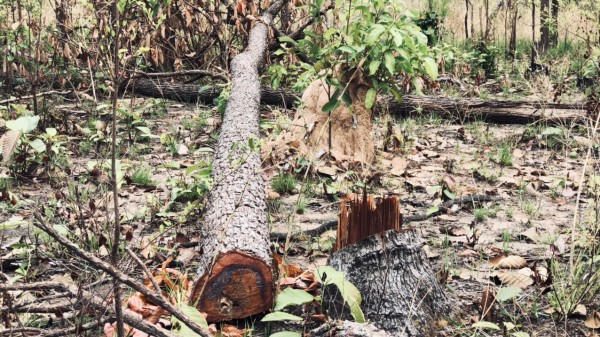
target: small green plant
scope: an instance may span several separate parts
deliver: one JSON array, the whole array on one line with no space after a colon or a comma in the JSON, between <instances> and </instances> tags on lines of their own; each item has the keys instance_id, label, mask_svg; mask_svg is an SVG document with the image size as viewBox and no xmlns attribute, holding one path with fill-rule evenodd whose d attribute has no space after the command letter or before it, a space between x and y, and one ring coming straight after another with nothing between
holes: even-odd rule
<instances>
[{"instance_id":1,"label":"small green plant","mask_svg":"<svg viewBox=\"0 0 600 337\"><path fill-rule=\"evenodd\" d=\"M474 212L475 221L479 222L483 222L486 218L487 217L487 213L486 209L482 208L476 208L475 207Z\"/></svg>"},{"instance_id":2,"label":"small green plant","mask_svg":"<svg viewBox=\"0 0 600 337\"><path fill-rule=\"evenodd\" d=\"M508 230L504 230L502 234L503 250L505 252L509 252L510 250L511 234Z\"/></svg>"},{"instance_id":3,"label":"small green plant","mask_svg":"<svg viewBox=\"0 0 600 337\"><path fill-rule=\"evenodd\" d=\"M155 184L152 179L150 168L144 167L138 169L130 176L131 183L136 185L143 186L154 186Z\"/></svg>"},{"instance_id":4,"label":"small green plant","mask_svg":"<svg viewBox=\"0 0 600 337\"><path fill-rule=\"evenodd\" d=\"M300 197L296 205L296 213L300 214L304 214L307 208L307 204L306 200L302 197Z\"/></svg>"},{"instance_id":5,"label":"small green plant","mask_svg":"<svg viewBox=\"0 0 600 337\"><path fill-rule=\"evenodd\" d=\"M513 146L510 144L502 144L497 150L497 157L496 159L498 163L502 166L512 166L513 162Z\"/></svg>"},{"instance_id":6,"label":"small green plant","mask_svg":"<svg viewBox=\"0 0 600 337\"><path fill-rule=\"evenodd\" d=\"M506 209L505 212L506 217L511 219L515 216L514 215L513 209Z\"/></svg>"},{"instance_id":7,"label":"small green plant","mask_svg":"<svg viewBox=\"0 0 600 337\"><path fill-rule=\"evenodd\" d=\"M290 193L296 188L297 182L296 178L292 175L287 173L280 173L272 180L271 185L272 189L281 195L285 194Z\"/></svg>"}]
</instances>

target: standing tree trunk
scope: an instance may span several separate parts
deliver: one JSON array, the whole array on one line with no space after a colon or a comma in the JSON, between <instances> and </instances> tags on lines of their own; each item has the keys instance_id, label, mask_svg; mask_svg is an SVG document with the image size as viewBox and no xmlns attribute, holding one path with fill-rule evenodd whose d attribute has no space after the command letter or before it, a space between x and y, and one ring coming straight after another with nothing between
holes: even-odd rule
<instances>
[{"instance_id":1,"label":"standing tree trunk","mask_svg":"<svg viewBox=\"0 0 600 337\"><path fill-rule=\"evenodd\" d=\"M216 151L212 174L215 184L209 195L207 212L201 230L202 240L200 244L201 254L198 273L199 278L195 285L190 301L201 311L207 313L207 321L219 321L245 317L271 310L274 290L264 185L261 173L261 159L258 147L259 133L259 109L261 93L259 71L264 64L269 26L285 1L279 0L272 4L266 13L257 20L249 35L247 49L231 61L232 86Z\"/></svg>"},{"instance_id":2,"label":"standing tree trunk","mask_svg":"<svg viewBox=\"0 0 600 337\"><path fill-rule=\"evenodd\" d=\"M558 44L558 22L559 4L559 0L551 0L551 19L552 17L549 39L550 47L556 47Z\"/></svg>"},{"instance_id":3,"label":"standing tree trunk","mask_svg":"<svg viewBox=\"0 0 600 337\"><path fill-rule=\"evenodd\" d=\"M549 47L550 42L550 26L551 26L549 18L549 0L541 0L540 5L540 44L539 49L542 53L546 51Z\"/></svg>"}]
</instances>

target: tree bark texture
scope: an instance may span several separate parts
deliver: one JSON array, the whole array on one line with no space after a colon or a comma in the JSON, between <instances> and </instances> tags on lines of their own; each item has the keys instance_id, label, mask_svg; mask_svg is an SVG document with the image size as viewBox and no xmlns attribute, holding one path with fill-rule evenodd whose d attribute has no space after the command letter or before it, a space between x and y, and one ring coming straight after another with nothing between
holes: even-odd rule
<instances>
[{"instance_id":1,"label":"tree bark texture","mask_svg":"<svg viewBox=\"0 0 600 337\"><path fill-rule=\"evenodd\" d=\"M584 103L554 103L519 101L484 100L476 98L452 98L436 96L427 96L405 95L402 102L398 102L391 97L382 97L377 99L376 110L401 117L407 117L420 114L418 112L438 114L445 118L461 120L481 120L492 123L509 124L526 124L545 120L549 123L567 123L584 119ZM209 105L220 94L222 87L204 87L194 84L180 84L139 79L132 86L134 92L154 97L160 97L184 101L193 101L198 100ZM301 95L292 91L276 90L262 86L260 100L261 104L281 106L288 108L293 107Z\"/></svg>"},{"instance_id":2,"label":"tree bark texture","mask_svg":"<svg viewBox=\"0 0 600 337\"><path fill-rule=\"evenodd\" d=\"M441 286L436 278L422 249L423 244L417 233L412 230L391 230L371 237L333 253L327 264L346 274L346 278L357 287L362 295L362 302L361 306L366 317L378 326L395 336L426 336L435 331L435 324L438 319L451 314L450 304ZM331 308L339 308L334 304L339 302L334 292L329 292L330 285L325 289L324 296L326 306L333 303L328 313L335 316L336 312L332 312ZM341 310L342 316L346 317L347 309Z\"/></svg>"},{"instance_id":3,"label":"tree bark texture","mask_svg":"<svg viewBox=\"0 0 600 337\"><path fill-rule=\"evenodd\" d=\"M198 274L199 278L195 285L191 303L196 303L199 310L208 314L207 320L212 322L245 317L272 309L274 287L269 242L269 233L263 178L262 180L260 151L256 148L259 140L260 88L259 71L264 62L269 27L284 2L279 0L258 20L249 35L248 46L244 52L236 56L231 62L232 86L217 147L212 171L214 186L209 195L207 212L201 228L200 257Z\"/></svg>"}]
</instances>

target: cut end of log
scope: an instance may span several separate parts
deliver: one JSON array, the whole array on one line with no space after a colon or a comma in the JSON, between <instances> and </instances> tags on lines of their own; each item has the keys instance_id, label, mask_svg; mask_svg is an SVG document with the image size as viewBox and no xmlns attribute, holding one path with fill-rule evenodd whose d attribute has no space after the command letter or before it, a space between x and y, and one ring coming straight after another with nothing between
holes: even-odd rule
<instances>
[{"instance_id":1,"label":"cut end of log","mask_svg":"<svg viewBox=\"0 0 600 337\"><path fill-rule=\"evenodd\" d=\"M362 199L358 196L350 196L346 199L341 201L340 206L340 213L338 223L337 239L335 249L337 251L349 245L359 242L372 235L382 233L388 230L402 230L402 216L400 210L399 201L396 196L385 196L377 201L373 195L367 195L366 190L364 191Z\"/></svg>"},{"instance_id":2,"label":"cut end of log","mask_svg":"<svg viewBox=\"0 0 600 337\"><path fill-rule=\"evenodd\" d=\"M268 311L272 308L274 285L271 267L260 259L240 252L230 252L218 256L209 275L204 275L196 285L192 297L192 303L197 303L197 309L207 314L207 321L214 322L242 318Z\"/></svg>"}]
</instances>

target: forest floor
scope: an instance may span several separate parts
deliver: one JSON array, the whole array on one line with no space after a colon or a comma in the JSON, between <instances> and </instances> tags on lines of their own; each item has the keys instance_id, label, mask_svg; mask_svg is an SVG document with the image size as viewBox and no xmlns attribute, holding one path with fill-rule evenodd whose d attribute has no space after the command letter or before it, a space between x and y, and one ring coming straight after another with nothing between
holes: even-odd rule
<instances>
[{"instance_id":1,"label":"forest floor","mask_svg":"<svg viewBox=\"0 0 600 337\"><path fill-rule=\"evenodd\" d=\"M588 297L590 289L586 271L571 278L565 268L573 251L576 265L582 262L598 237L597 217L600 211L594 208L600 183L598 153L588 129L579 125L497 125L475 122L459 125L425 114L418 118L397 121L388 116L375 116L375 138L379 149L375 163L368 167L345 169L329 163L311 163L318 173L306 173L307 163L294 162L282 167L264 167L272 232L282 232L312 229L329 220L337 219L339 197L347 193L361 193L365 187L373 195L397 195L404 215L436 213L427 220L405 224L420 232L425 242L424 250L457 309L457 317L439 322L440 335L505 336L524 331L533 336L591 336L593 332L583 322L599 308L600 299ZM57 230L81 239L81 245L101 256L108 256L112 212L109 179L108 115L103 110L90 112L70 104L62 104L51 109L45 124L58 130L58 150L49 158L30 152L18 164L22 171L16 175L3 168L0 178L7 182L12 196L0 202L0 255L3 277L10 281L58 280L71 282L91 271L80 269L80 264L45 263L55 254L50 245L36 246L39 231L30 226L33 211L43 206L46 215ZM207 107L137 98L131 106L131 100L124 100L121 129L120 168L123 179L119 194L120 213L126 239L150 269L158 268L171 255L176 260L170 265L193 276L197 251L192 247L172 249L178 243L197 241L208 170L218 133L219 114ZM275 250L306 271L325 264L336 236L333 229L318 237L291 240L288 245L279 242ZM505 331L475 330L471 324L482 319L480 302L487 287L503 293L494 306L492 320ZM292 115L265 107L261 128L266 137L285 127ZM441 209L435 208L444 201L470 195L494 196L493 201ZM390 123L397 131L395 149L383 151L383 139ZM134 261L123 264L123 271L142 276ZM21 321L47 320L52 314L22 316ZM574 307L567 319L557 320L562 306ZM26 301L34 296L24 291L15 301ZM555 273L548 272L549 260L558 261ZM591 161L585 168L583 162L591 148ZM553 274L552 288L547 287L548 274ZM571 234L573 227L577 230L573 244Z\"/></svg>"}]
</instances>

